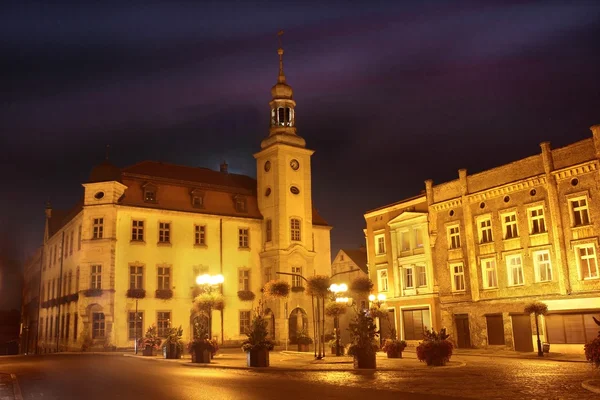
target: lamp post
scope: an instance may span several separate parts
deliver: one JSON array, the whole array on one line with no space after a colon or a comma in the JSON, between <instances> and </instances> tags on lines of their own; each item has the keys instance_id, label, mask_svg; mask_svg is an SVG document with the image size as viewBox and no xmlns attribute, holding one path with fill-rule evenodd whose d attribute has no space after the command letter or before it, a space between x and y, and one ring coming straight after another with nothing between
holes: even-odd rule
<instances>
[{"instance_id":1,"label":"lamp post","mask_svg":"<svg viewBox=\"0 0 600 400\"><path fill-rule=\"evenodd\" d=\"M334 294L336 303L343 303L348 304L351 300L347 297L337 297L344 293L348 290L348 286L344 283L340 284L332 284L330 287L330 291ZM336 314L334 318L334 328L336 340L336 356L340 356L340 345L339 340L340 342L339 321L339 315Z\"/></svg>"},{"instance_id":2,"label":"lamp post","mask_svg":"<svg viewBox=\"0 0 600 400\"><path fill-rule=\"evenodd\" d=\"M221 274L214 275L204 274L196 277L196 283L201 286L203 286L206 291L210 293L212 290L212 288L223 283L224 281L224 276ZM208 331L209 337L212 341L212 305L208 311Z\"/></svg>"}]
</instances>

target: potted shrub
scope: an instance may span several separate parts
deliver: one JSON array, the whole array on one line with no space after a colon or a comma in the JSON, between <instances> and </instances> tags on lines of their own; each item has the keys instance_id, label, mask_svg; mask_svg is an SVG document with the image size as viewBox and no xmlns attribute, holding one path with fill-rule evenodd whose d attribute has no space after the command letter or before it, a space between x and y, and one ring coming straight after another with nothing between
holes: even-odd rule
<instances>
[{"instance_id":1,"label":"potted shrub","mask_svg":"<svg viewBox=\"0 0 600 400\"><path fill-rule=\"evenodd\" d=\"M154 325L149 326L143 338L138 339L138 349L141 348L143 352L143 356L156 356L156 350L160 349L161 343L162 341L158 335L156 326Z\"/></svg>"},{"instance_id":2,"label":"potted shrub","mask_svg":"<svg viewBox=\"0 0 600 400\"><path fill-rule=\"evenodd\" d=\"M450 336L446 332L446 328L442 328L437 334L434 330L426 330L424 334L425 336L424 340L419 344L416 350L418 359L425 362L429 366L444 366L449 360L452 354L453 346L451 342L446 339Z\"/></svg>"},{"instance_id":3,"label":"potted shrub","mask_svg":"<svg viewBox=\"0 0 600 400\"><path fill-rule=\"evenodd\" d=\"M274 343L267 338L268 334L267 321L263 318L262 314L257 311L254 316L251 322L251 325L246 334L247 338L242 345L242 350L247 353L247 365L250 367L269 367L269 353L274 347Z\"/></svg>"},{"instance_id":4,"label":"potted shrub","mask_svg":"<svg viewBox=\"0 0 600 400\"><path fill-rule=\"evenodd\" d=\"M296 336L296 340L298 347L298 352L308 352L309 350L309 345L313 343L313 341L308 335L308 334L306 330L302 330L298 331Z\"/></svg>"},{"instance_id":5,"label":"potted shrub","mask_svg":"<svg viewBox=\"0 0 600 400\"><path fill-rule=\"evenodd\" d=\"M377 329L373 319L369 314L360 310L356 315L350 324L348 329L350 332L351 344L348 350L348 355L354 356L354 367L359 369L368 368L372 369L376 368L376 354L378 347L374 340L378 335Z\"/></svg>"},{"instance_id":6,"label":"potted shrub","mask_svg":"<svg viewBox=\"0 0 600 400\"><path fill-rule=\"evenodd\" d=\"M543 357L543 350L540 338L539 327L539 315L546 315L548 311L548 308L546 304L541 302L536 301L531 303L530 303L524 308L524 312L530 315L534 313L535 320L537 340L538 356Z\"/></svg>"},{"instance_id":7,"label":"potted shrub","mask_svg":"<svg viewBox=\"0 0 600 400\"><path fill-rule=\"evenodd\" d=\"M194 338L188 345L188 350L191 355L192 361L194 363L209 363L218 350L218 343L215 341L210 339L208 335L208 331L207 327L199 323L194 323Z\"/></svg>"},{"instance_id":8,"label":"potted shrub","mask_svg":"<svg viewBox=\"0 0 600 400\"><path fill-rule=\"evenodd\" d=\"M390 339L386 339L382 347L382 351L386 353L388 358L402 358L402 353L407 346L407 344L404 340Z\"/></svg>"},{"instance_id":9,"label":"potted shrub","mask_svg":"<svg viewBox=\"0 0 600 400\"><path fill-rule=\"evenodd\" d=\"M182 335L183 333L181 325L179 328L169 328L166 338L162 344L164 358L169 359L180 359L183 351L183 346Z\"/></svg>"},{"instance_id":10,"label":"potted shrub","mask_svg":"<svg viewBox=\"0 0 600 400\"><path fill-rule=\"evenodd\" d=\"M600 368L600 330L598 336L593 340L589 342L584 345L584 350L587 361L591 363L594 368ZM595 323L600 327L600 322L594 317L592 317Z\"/></svg>"}]
</instances>

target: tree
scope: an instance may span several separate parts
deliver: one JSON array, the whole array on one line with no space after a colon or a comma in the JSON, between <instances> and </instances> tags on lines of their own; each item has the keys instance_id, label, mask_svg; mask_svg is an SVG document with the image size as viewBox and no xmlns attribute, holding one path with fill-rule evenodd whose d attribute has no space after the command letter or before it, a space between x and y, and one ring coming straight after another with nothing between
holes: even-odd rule
<instances>
[{"instance_id":1,"label":"tree","mask_svg":"<svg viewBox=\"0 0 600 400\"><path fill-rule=\"evenodd\" d=\"M542 348L539 331L539 327L538 316L541 315L546 315L548 311L548 306L544 303L535 301L529 304L525 307L524 312L529 315L534 314L535 318L536 329L537 341L538 352L538 356L543 357L543 353Z\"/></svg>"}]
</instances>

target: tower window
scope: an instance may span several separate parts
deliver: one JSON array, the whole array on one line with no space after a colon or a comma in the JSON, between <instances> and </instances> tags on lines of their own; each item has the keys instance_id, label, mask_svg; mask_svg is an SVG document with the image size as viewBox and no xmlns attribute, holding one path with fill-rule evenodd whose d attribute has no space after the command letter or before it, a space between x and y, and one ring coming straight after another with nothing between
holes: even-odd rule
<instances>
[{"instance_id":1,"label":"tower window","mask_svg":"<svg viewBox=\"0 0 600 400\"><path fill-rule=\"evenodd\" d=\"M283 107L279 107L281 108L278 108L278 125L283 126L285 125L285 110Z\"/></svg>"},{"instance_id":2,"label":"tower window","mask_svg":"<svg viewBox=\"0 0 600 400\"><path fill-rule=\"evenodd\" d=\"M286 126L291 126L291 108L287 107L285 109L285 118Z\"/></svg>"},{"instance_id":3,"label":"tower window","mask_svg":"<svg viewBox=\"0 0 600 400\"><path fill-rule=\"evenodd\" d=\"M291 240L294 241L300 241L301 239L301 227L300 220L298 219L292 218L291 221Z\"/></svg>"}]
</instances>

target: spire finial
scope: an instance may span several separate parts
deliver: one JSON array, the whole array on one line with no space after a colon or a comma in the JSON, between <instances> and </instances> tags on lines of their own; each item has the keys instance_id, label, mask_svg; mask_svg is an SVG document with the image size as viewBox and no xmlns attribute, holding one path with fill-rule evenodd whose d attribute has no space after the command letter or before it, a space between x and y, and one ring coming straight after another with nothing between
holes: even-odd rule
<instances>
[{"instance_id":1,"label":"spire finial","mask_svg":"<svg viewBox=\"0 0 600 400\"><path fill-rule=\"evenodd\" d=\"M105 160L108 161L109 159L110 146L108 143L106 146L105 156Z\"/></svg>"},{"instance_id":2,"label":"spire finial","mask_svg":"<svg viewBox=\"0 0 600 400\"><path fill-rule=\"evenodd\" d=\"M285 83L285 77L283 69L283 56L284 52L282 42L282 37L285 31L281 30L277 33L278 38L279 48L278 47L279 61L279 73L278 82L283 83Z\"/></svg>"}]
</instances>

